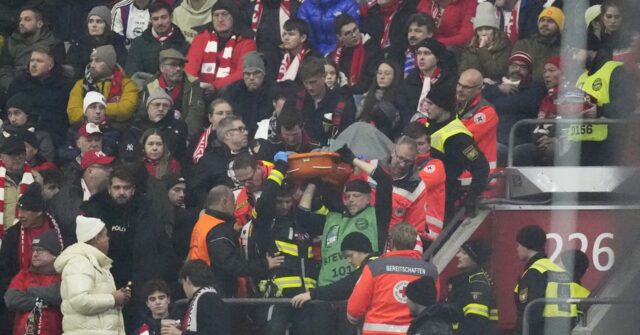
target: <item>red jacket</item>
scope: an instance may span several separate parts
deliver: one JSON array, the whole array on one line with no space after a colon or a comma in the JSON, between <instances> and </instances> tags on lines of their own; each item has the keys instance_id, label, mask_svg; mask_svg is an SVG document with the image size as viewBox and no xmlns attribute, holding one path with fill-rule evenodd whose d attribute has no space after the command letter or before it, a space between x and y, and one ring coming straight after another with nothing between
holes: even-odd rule
<instances>
[{"instance_id":1,"label":"red jacket","mask_svg":"<svg viewBox=\"0 0 640 335\"><path fill-rule=\"evenodd\" d=\"M229 75L211 82L204 80L201 71L205 49L210 39L210 35L213 34L209 29L206 29L194 37L187 55L187 62L184 69L186 73L193 77L199 77L202 82L207 82L212 85L218 90L234 82L242 79L243 63L243 57L245 54L256 50L256 44L253 39L240 36L237 37L237 41L233 50L231 58L231 69ZM220 52L217 52L217 64L219 65L221 61L224 48L218 48Z\"/></svg>"},{"instance_id":2,"label":"red jacket","mask_svg":"<svg viewBox=\"0 0 640 335\"><path fill-rule=\"evenodd\" d=\"M477 4L477 0L455 0L446 6L441 18L440 23L436 31L435 38L446 46L463 46L470 41L474 33L473 24L471 20L475 15L476 8ZM416 10L436 18L437 16L437 6L433 0L420 0Z\"/></svg>"},{"instance_id":3,"label":"red jacket","mask_svg":"<svg viewBox=\"0 0 640 335\"><path fill-rule=\"evenodd\" d=\"M240 190L236 197L236 207L234 213L236 220L235 226L241 228L255 217L254 208L257 199L252 195L253 199L250 198L249 192L246 186L243 186ZM266 180L274 166L272 163L264 161L258 161L258 168L262 169L263 176L263 180Z\"/></svg>"},{"instance_id":4,"label":"red jacket","mask_svg":"<svg viewBox=\"0 0 640 335\"><path fill-rule=\"evenodd\" d=\"M364 316L363 335L397 334L406 334L412 319L406 303L407 299L405 292L406 286L411 282L425 275L437 279L437 270L435 266L422 260L419 252L412 250L401 250L386 253L378 259L369 262L364 266L363 271L348 301L347 314L350 320L357 320Z\"/></svg>"},{"instance_id":5,"label":"red jacket","mask_svg":"<svg viewBox=\"0 0 640 335\"><path fill-rule=\"evenodd\" d=\"M460 120L472 134L475 141L489 163L490 173L494 173L497 166L497 132L499 119L494 107L479 94L460 115ZM462 185L470 185L472 178L470 171L465 171L460 178Z\"/></svg>"},{"instance_id":6,"label":"red jacket","mask_svg":"<svg viewBox=\"0 0 640 335\"><path fill-rule=\"evenodd\" d=\"M420 170L419 175L426 186L426 214L427 234L426 238L433 241L439 236L443 228L445 212L446 183L446 173L444 165L442 161L438 159L430 159L424 167Z\"/></svg>"},{"instance_id":7,"label":"red jacket","mask_svg":"<svg viewBox=\"0 0 640 335\"><path fill-rule=\"evenodd\" d=\"M46 287L61 283L61 274L42 274L26 270L21 270L12 280L7 291L8 295L13 288L23 294L26 292L27 288L36 287ZM43 309L40 315L39 330L35 335L58 335L62 334L62 316L59 305L51 305ZM31 311L16 311L13 330L13 335L24 335L28 319Z\"/></svg>"}]
</instances>

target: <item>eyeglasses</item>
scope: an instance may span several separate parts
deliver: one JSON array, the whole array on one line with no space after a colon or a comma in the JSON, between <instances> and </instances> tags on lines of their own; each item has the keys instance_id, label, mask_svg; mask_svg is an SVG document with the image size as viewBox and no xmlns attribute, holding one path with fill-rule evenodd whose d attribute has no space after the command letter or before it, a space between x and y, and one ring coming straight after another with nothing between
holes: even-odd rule
<instances>
[{"instance_id":1,"label":"eyeglasses","mask_svg":"<svg viewBox=\"0 0 640 335\"><path fill-rule=\"evenodd\" d=\"M228 132L238 131L239 132L243 133L248 132L248 129L245 127L236 127L238 128L233 128L228 130Z\"/></svg>"},{"instance_id":2,"label":"eyeglasses","mask_svg":"<svg viewBox=\"0 0 640 335\"><path fill-rule=\"evenodd\" d=\"M175 68L180 68L184 67L184 63L178 62L170 62L166 63L163 63L164 66Z\"/></svg>"},{"instance_id":3,"label":"eyeglasses","mask_svg":"<svg viewBox=\"0 0 640 335\"><path fill-rule=\"evenodd\" d=\"M35 254L39 254L43 253L48 252L47 250L41 247L32 247L31 251Z\"/></svg>"},{"instance_id":4,"label":"eyeglasses","mask_svg":"<svg viewBox=\"0 0 640 335\"><path fill-rule=\"evenodd\" d=\"M477 88L481 86L481 83L480 85L476 85L472 86L462 84L458 82L457 85L457 87L462 89L465 90L471 90Z\"/></svg>"},{"instance_id":5,"label":"eyeglasses","mask_svg":"<svg viewBox=\"0 0 640 335\"><path fill-rule=\"evenodd\" d=\"M152 106L156 108L160 108L167 109L171 108L171 104L167 103L157 102L152 102L148 105L151 106Z\"/></svg>"}]
</instances>

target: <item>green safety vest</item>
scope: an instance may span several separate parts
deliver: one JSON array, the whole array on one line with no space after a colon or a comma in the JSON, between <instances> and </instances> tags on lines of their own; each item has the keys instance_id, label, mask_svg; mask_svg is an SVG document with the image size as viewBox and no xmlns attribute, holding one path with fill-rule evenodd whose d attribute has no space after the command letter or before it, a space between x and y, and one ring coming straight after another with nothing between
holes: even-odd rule
<instances>
[{"instance_id":1,"label":"green safety vest","mask_svg":"<svg viewBox=\"0 0 640 335\"><path fill-rule=\"evenodd\" d=\"M371 242L374 252L378 252L378 238L377 221L374 208L368 207L353 217L346 217L340 213L330 212L327 216L323 231L321 249L322 262L318 282L318 286L325 286L333 283L345 277L354 270L348 262L346 258L342 255L341 246L344 237L353 232L359 232L368 237Z\"/></svg>"},{"instance_id":2,"label":"green safety vest","mask_svg":"<svg viewBox=\"0 0 640 335\"><path fill-rule=\"evenodd\" d=\"M461 133L469 135L470 137L474 137L471 133L464 125L460 120L456 118L443 127L438 130L431 135L431 146L440 153L445 154L445 150L444 148L446 140L450 137Z\"/></svg>"}]
</instances>

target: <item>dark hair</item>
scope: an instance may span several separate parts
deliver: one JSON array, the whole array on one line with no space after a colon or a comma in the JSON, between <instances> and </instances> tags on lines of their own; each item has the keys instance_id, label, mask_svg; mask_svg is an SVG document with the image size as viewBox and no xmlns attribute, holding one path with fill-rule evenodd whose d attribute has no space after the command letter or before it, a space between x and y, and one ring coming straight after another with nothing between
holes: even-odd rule
<instances>
[{"instance_id":1,"label":"dark hair","mask_svg":"<svg viewBox=\"0 0 640 335\"><path fill-rule=\"evenodd\" d=\"M607 9L614 7L618 9L622 15L623 21L623 25L624 23L624 7L621 1L615 0L606 0L602 3L601 10L601 15L604 15Z\"/></svg>"},{"instance_id":2,"label":"dark hair","mask_svg":"<svg viewBox=\"0 0 640 335\"><path fill-rule=\"evenodd\" d=\"M307 57L303 62L299 70L298 74L298 78L302 81L304 81L312 77L325 74L324 66L325 62L322 58L314 57Z\"/></svg>"},{"instance_id":3,"label":"dark hair","mask_svg":"<svg viewBox=\"0 0 640 335\"><path fill-rule=\"evenodd\" d=\"M305 21L295 17L289 19L284 23L283 28L284 31L297 31L301 34L299 35L304 35L308 36L309 34L310 29L309 24Z\"/></svg>"},{"instance_id":4,"label":"dark hair","mask_svg":"<svg viewBox=\"0 0 640 335\"><path fill-rule=\"evenodd\" d=\"M404 128L402 132L404 136L411 138L415 140L423 136L427 136L428 141L430 142L430 137L426 127L422 124L414 121L410 123Z\"/></svg>"},{"instance_id":5,"label":"dark hair","mask_svg":"<svg viewBox=\"0 0 640 335\"><path fill-rule=\"evenodd\" d=\"M156 0L151 3L148 8L148 13L152 14L159 11L163 9L166 9L170 16L171 14L172 16L173 9L168 3L162 0Z\"/></svg>"},{"instance_id":6,"label":"dark hair","mask_svg":"<svg viewBox=\"0 0 640 335\"><path fill-rule=\"evenodd\" d=\"M303 122L299 112L295 108L295 106L291 105L285 105L277 118L277 122L278 128L283 128L289 130L293 128L297 125L302 127Z\"/></svg>"},{"instance_id":7,"label":"dark hair","mask_svg":"<svg viewBox=\"0 0 640 335\"><path fill-rule=\"evenodd\" d=\"M53 168L51 169L47 169L39 171L40 175L42 176L43 182L43 186L49 184L57 185L58 187L62 186L63 178L62 172L57 168Z\"/></svg>"},{"instance_id":8,"label":"dark hair","mask_svg":"<svg viewBox=\"0 0 640 335\"><path fill-rule=\"evenodd\" d=\"M117 168L110 174L109 179L109 185L110 187L113 183L113 178L117 178L124 181L129 183L133 186L135 187L136 183L136 181L132 173L126 167L122 166Z\"/></svg>"},{"instance_id":9,"label":"dark hair","mask_svg":"<svg viewBox=\"0 0 640 335\"><path fill-rule=\"evenodd\" d=\"M357 24L356 20L350 15L346 13L342 13L335 18L333 23L333 27L334 29L336 34L340 35L341 31L341 28L349 24L353 23Z\"/></svg>"},{"instance_id":10,"label":"dark hair","mask_svg":"<svg viewBox=\"0 0 640 335\"><path fill-rule=\"evenodd\" d=\"M214 278L210 268L203 260L198 259L194 260L190 260L185 263L180 270L179 279L183 280L188 278L194 286L201 287L210 286L214 284Z\"/></svg>"},{"instance_id":11,"label":"dark hair","mask_svg":"<svg viewBox=\"0 0 640 335\"><path fill-rule=\"evenodd\" d=\"M163 280L157 279L153 279L146 282L141 288L142 296L146 301L150 295L157 291L164 293L170 298L171 294L168 284Z\"/></svg>"},{"instance_id":12,"label":"dark hair","mask_svg":"<svg viewBox=\"0 0 640 335\"><path fill-rule=\"evenodd\" d=\"M384 90L383 96L381 100L389 101L393 103L397 96L397 90L399 89L403 75L401 67L394 62L388 59L384 59L376 67L376 73L381 64L385 64L391 67L394 73L394 77L390 86ZM376 78L374 77L370 88L364 100L360 119L366 122L372 121L370 115L375 105L379 102L376 97L376 90L379 89Z\"/></svg>"},{"instance_id":13,"label":"dark hair","mask_svg":"<svg viewBox=\"0 0 640 335\"><path fill-rule=\"evenodd\" d=\"M255 170L258 166L258 162L256 158L252 155L250 153L246 152L247 153L242 153L238 155L233 159L232 168L233 170L237 170L247 168L249 167Z\"/></svg>"},{"instance_id":14,"label":"dark hair","mask_svg":"<svg viewBox=\"0 0 640 335\"><path fill-rule=\"evenodd\" d=\"M406 27L407 31L411 24L415 24L420 27L425 26L426 26L428 32L430 32L435 33L436 29L436 24L434 19L430 16L423 13L413 13L408 19Z\"/></svg>"},{"instance_id":15,"label":"dark hair","mask_svg":"<svg viewBox=\"0 0 640 335\"><path fill-rule=\"evenodd\" d=\"M37 19L43 21L45 27L47 23L46 20L44 13L40 8L29 6L28 6L20 9L19 15L26 11L31 11L35 14L36 18Z\"/></svg>"}]
</instances>

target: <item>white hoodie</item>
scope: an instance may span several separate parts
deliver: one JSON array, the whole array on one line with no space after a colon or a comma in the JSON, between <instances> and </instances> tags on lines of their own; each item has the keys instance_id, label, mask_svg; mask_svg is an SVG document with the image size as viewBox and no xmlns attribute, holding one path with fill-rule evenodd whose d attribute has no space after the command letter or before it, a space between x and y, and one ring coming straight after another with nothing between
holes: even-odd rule
<instances>
[{"instance_id":1,"label":"white hoodie","mask_svg":"<svg viewBox=\"0 0 640 335\"><path fill-rule=\"evenodd\" d=\"M184 0L178 7L174 9L173 16L173 23L179 27L187 41L191 43L197 32L191 28L210 23L212 18L211 15L211 9L218 0L207 0L203 6L198 10L193 9L190 0Z\"/></svg>"}]
</instances>

